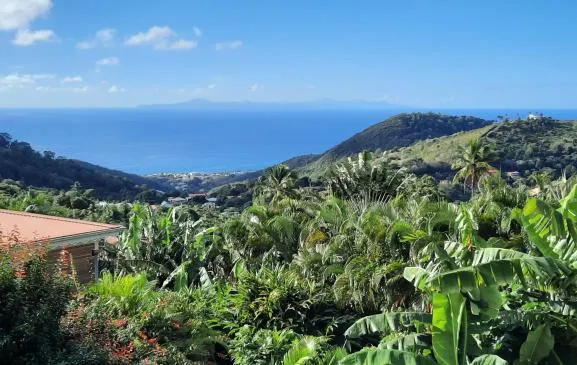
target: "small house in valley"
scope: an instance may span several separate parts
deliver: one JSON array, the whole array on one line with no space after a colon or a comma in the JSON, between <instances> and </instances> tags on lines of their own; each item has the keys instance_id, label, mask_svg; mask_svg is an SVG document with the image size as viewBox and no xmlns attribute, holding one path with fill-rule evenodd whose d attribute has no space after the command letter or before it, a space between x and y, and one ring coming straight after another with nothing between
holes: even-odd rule
<instances>
[{"instance_id":1,"label":"small house in valley","mask_svg":"<svg viewBox=\"0 0 577 365\"><path fill-rule=\"evenodd\" d=\"M118 225L113 225L30 213L0 210L0 243L12 245L26 245L35 246L41 244L46 244L48 261L56 262L63 252L67 253L76 272L78 281L82 283L87 283L97 278L99 273L98 264L99 245L105 241L111 242L116 240L123 227Z\"/></svg>"}]
</instances>

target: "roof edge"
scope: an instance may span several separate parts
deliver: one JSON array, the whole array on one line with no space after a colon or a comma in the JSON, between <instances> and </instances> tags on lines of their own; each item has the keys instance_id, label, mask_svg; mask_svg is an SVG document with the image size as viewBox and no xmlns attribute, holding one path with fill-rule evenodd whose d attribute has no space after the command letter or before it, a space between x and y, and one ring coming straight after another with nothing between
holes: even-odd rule
<instances>
[{"instance_id":1,"label":"roof edge","mask_svg":"<svg viewBox=\"0 0 577 365\"><path fill-rule=\"evenodd\" d=\"M93 243L101 239L112 236L118 235L125 228L121 226L117 226L119 227L109 229L92 232L78 234L65 236L61 236L46 240L49 244L49 250L56 250L79 246L86 244ZM41 242L44 240L35 240L28 243Z\"/></svg>"}]
</instances>

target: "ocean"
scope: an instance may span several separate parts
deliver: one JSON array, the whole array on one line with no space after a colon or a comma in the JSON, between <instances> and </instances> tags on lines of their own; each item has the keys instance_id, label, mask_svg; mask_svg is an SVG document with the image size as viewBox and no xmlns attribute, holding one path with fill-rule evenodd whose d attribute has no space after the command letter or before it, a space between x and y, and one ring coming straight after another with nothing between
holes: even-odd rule
<instances>
[{"instance_id":1,"label":"ocean","mask_svg":"<svg viewBox=\"0 0 577 365\"><path fill-rule=\"evenodd\" d=\"M407 109L307 110L170 110L133 109L0 109L0 132L7 132L16 139L28 142L36 149L54 151L57 155L82 160L106 167L139 174L147 174L163 172L199 172L250 171L270 166L298 155L322 152L368 127L398 113L412 111ZM433 111L456 115L471 115L494 120L498 115L519 116L525 117L531 110L495 109L438 109ZM577 119L577 110L539 110L546 115L560 119Z\"/></svg>"}]
</instances>

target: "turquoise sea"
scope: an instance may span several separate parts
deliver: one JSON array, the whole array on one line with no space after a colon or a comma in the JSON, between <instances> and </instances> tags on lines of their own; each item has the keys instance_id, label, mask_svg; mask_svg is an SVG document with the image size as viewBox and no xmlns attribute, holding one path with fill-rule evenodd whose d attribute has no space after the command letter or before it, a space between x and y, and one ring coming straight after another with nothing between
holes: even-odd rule
<instances>
[{"instance_id":1,"label":"turquoise sea","mask_svg":"<svg viewBox=\"0 0 577 365\"><path fill-rule=\"evenodd\" d=\"M141 174L168 172L254 170L269 166L300 154L320 153L369 126L400 112L415 111L406 109L318 110L169 110L117 109L0 109L0 132L10 133L14 138L29 142L35 149L53 151L62 156L83 160L103 166ZM432 111L456 115L471 115L494 120L499 115L526 116L531 110L501 109L440 109ZM538 110L546 115L561 119L577 119L577 109Z\"/></svg>"}]
</instances>

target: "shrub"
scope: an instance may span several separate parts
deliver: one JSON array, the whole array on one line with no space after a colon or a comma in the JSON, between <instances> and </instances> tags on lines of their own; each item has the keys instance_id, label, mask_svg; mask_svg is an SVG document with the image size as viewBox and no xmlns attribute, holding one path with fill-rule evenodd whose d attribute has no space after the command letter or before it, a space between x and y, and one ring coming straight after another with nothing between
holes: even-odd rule
<instances>
[{"instance_id":1,"label":"shrub","mask_svg":"<svg viewBox=\"0 0 577 365\"><path fill-rule=\"evenodd\" d=\"M60 277L43 256L34 255L20 267L10 254L5 253L0 262L0 357L3 363L16 364L101 364L106 360L101 355L82 343L72 343L66 334L61 330L60 323L61 319L65 315L72 291L72 281L66 277ZM72 354L82 352L83 362L65 362Z\"/></svg>"},{"instance_id":2,"label":"shrub","mask_svg":"<svg viewBox=\"0 0 577 365\"><path fill-rule=\"evenodd\" d=\"M236 332L234 338L229 343L229 350L233 358L236 365L266 365L280 363L284 355L292 346L294 342L299 336L291 330L282 330L282 331L263 329L257 330L256 328L245 325Z\"/></svg>"}]
</instances>

